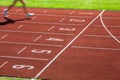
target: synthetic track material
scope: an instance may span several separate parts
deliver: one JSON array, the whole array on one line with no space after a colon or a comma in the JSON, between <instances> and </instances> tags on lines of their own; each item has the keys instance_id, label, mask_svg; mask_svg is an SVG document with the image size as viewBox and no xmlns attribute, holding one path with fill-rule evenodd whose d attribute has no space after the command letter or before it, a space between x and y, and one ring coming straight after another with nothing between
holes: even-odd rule
<instances>
[{"instance_id":1,"label":"synthetic track material","mask_svg":"<svg viewBox=\"0 0 120 80\"><path fill-rule=\"evenodd\" d=\"M32 78L42 78L52 80L120 80L120 75L119 77L120 71L120 35L120 12L118 11L108 11L80 10L76 10L54 9L43 9L29 8L29 12L31 12L35 13L35 16L31 17L31 19L26 18L26 17L21 8L15 8L10 11L9 14L8 18L3 18L3 14L2 10L6 8L4 7L0 7L0 75L3 76L19 77Z\"/></svg>"}]
</instances>

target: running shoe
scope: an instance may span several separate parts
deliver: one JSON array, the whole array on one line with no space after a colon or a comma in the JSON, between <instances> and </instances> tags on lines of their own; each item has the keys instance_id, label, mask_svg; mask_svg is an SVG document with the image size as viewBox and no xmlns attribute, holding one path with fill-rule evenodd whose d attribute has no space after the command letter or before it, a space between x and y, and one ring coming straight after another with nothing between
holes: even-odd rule
<instances>
[{"instance_id":1,"label":"running shoe","mask_svg":"<svg viewBox=\"0 0 120 80\"><path fill-rule=\"evenodd\" d=\"M33 13L27 13L27 15L25 16L30 17L36 15Z\"/></svg>"},{"instance_id":2,"label":"running shoe","mask_svg":"<svg viewBox=\"0 0 120 80\"><path fill-rule=\"evenodd\" d=\"M8 13L8 10L6 9L3 10L4 17L7 17Z\"/></svg>"}]
</instances>

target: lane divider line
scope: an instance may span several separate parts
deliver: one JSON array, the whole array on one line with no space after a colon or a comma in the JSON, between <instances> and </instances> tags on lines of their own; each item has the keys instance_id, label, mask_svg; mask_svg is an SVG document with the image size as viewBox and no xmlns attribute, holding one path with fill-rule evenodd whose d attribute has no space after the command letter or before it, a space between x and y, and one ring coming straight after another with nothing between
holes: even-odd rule
<instances>
[{"instance_id":1,"label":"lane divider line","mask_svg":"<svg viewBox=\"0 0 120 80\"><path fill-rule=\"evenodd\" d=\"M89 12L91 13L87 12L89 13L85 12L79 12L79 14L89 15L93 15L95 13L93 13Z\"/></svg>"},{"instance_id":2,"label":"lane divider line","mask_svg":"<svg viewBox=\"0 0 120 80\"><path fill-rule=\"evenodd\" d=\"M76 16L71 15L67 14L69 15L61 14L62 15L56 14L45 14L47 11L44 13L43 12L40 14L36 13L35 15L36 15L40 16L38 15L45 16L55 16L60 17L61 16L74 17L82 17L87 18L91 18L91 16L84 16L80 15ZM16 13L12 12L8 14L16 14L23 15L25 13ZM0 13L2 13L1 11Z\"/></svg>"},{"instance_id":3,"label":"lane divider line","mask_svg":"<svg viewBox=\"0 0 120 80\"><path fill-rule=\"evenodd\" d=\"M31 43L27 43L23 42L25 43L21 42L14 42L4 41L0 41L1 44L4 44L2 43L7 44L13 44L22 45L26 45L39 46L50 46L59 47L63 47L63 45L50 44L43 44Z\"/></svg>"},{"instance_id":4,"label":"lane divider line","mask_svg":"<svg viewBox=\"0 0 120 80\"><path fill-rule=\"evenodd\" d=\"M120 48L107 48L103 47L105 48L101 47L93 47L81 46L72 46L72 48L79 48L84 49L88 49L101 50L109 50L116 51L120 51Z\"/></svg>"},{"instance_id":5,"label":"lane divider line","mask_svg":"<svg viewBox=\"0 0 120 80\"><path fill-rule=\"evenodd\" d=\"M109 35L84 35L83 36L89 37L93 37L106 38L111 38L111 36ZM119 36L114 36L120 38L120 34Z\"/></svg>"},{"instance_id":6,"label":"lane divider line","mask_svg":"<svg viewBox=\"0 0 120 80\"><path fill-rule=\"evenodd\" d=\"M23 59L30 60L39 60L44 61L48 61L48 59L42 58L36 58L26 57L22 57L10 56L0 56L0 58L4 58L15 59L21 59L25 60Z\"/></svg>"},{"instance_id":7,"label":"lane divider line","mask_svg":"<svg viewBox=\"0 0 120 80\"><path fill-rule=\"evenodd\" d=\"M111 26L109 25L108 27L106 24L106 27L111 28L120 28L120 26L113 26L115 25ZM102 25L93 25L91 26L98 27L102 27Z\"/></svg>"},{"instance_id":8,"label":"lane divider line","mask_svg":"<svg viewBox=\"0 0 120 80\"><path fill-rule=\"evenodd\" d=\"M53 35L51 34L56 35L54 34L59 35L65 35L74 36L76 34L70 34L62 33L58 33L46 32L39 32L27 31L20 31L16 30L18 31L14 30L0 30L0 32L8 32L21 33L26 33L39 34L49 34Z\"/></svg>"}]
</instances>

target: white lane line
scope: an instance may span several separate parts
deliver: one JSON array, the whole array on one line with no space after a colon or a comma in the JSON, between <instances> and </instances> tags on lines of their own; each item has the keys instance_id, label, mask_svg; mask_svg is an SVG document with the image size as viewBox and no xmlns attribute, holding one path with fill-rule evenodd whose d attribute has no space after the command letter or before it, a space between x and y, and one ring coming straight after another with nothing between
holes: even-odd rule
<instances>
[{"instance_id":1,"label":"white lane line","mask_svg":"<svg viewBox=\"0 0 120 80\"><path fill-rule=\"evenodd\" d=\"M68 25L71 26L69 25L76 26L85 26L85 25L80 23L80 24L68 23L61 23L57 22L59 23L47 22L31 22L21 21L17 23L23 23L36 24L50 24L54 25L52 24L63 25Z\"/></svg>"},{"instance_id":2,"label":"white lane line","mask_svg":"<svg viewBox=\"0 0 120 80\"><path fill-rule=\"evenodd\" d=\"M1 66L0 64L0 68L1 68L9 62L8 61L4 62Z\"/></svg>"},{"instance_id":3,"label":"white lane line","mask_svg":"<svg viewBox=\"0 0 120 80\"><path fill-rule=\"evenodd\" d=\"M109 50L120 51L120 48L109 48L97 47L92 47L80 46L72 46L72 48L79 48L84 49L88 49L101 50Z\"/></svg>"},{"instance_id":4,"label":"white lane line","mask_svg":"<svg viewBox=\"0 0 120 80\"><path fill-rule=\"evenodd\" d=\"M76 12L74 11L73 11L69 13L71 14L69 15L71 15Z\"/></svg>"},{"instance_id":5,"label":"white lane line","mask_svg":"<svg viewBox=\"0 0 120 80\"><path fill-rule=\"evenodd\" d=\"M100 15L100 20L104 28L113 39L120 44L120 40L115 37L108 29L104 23L102 17L103 14Z\"/></svg>"},{"instance_id":6,"label":"white lane line","mask_svg":"<svg viewBox=\"0 0 120 80\"><path fill-rule=\"evenodd\" d=\"M5 43L6 44L15 44L22 45L26 45L39 46L54 46L59 47L63 47L63 45L59 45L49 44L42 44L32 43L28 43L16 42L3 41L0 41L1 44Z\"/></svg>"},{"instance_id":7,"label":"white lane line","mask_svg":"<svg viewBox=\"0 0 120 80\"><path fill-rule=\"evenodd\" d=\"M61 15L58 15L58 14L44 14L44 13L43 14L35 14L39 16L39 15L43 15L43 16L57 16L57 17L61 17L61 16L67 16L67 17L84 17L84 18L92 18L90 16L81 16L79 15L79 16L73 16L73 15L62 15L62 14ZM21 15L21 13L9 13L9 14L18 14ZM45 12L46 13L47 11ZM43 11L44 12L44 11ZM0 13L1 13L1 12Z\"/></svg>"},{"instance_id":8,"label":"white lane line","mask_svg":"<svg viewBox=\"0 0 120 80\"><path fill-rule=\"evenodd\" d=\"M27 47L26 46L19 51L16 53L18 54L22 53Z\"/></svg>"},{"instance_id":9,"label":"white lane line","mask_svg":"<svg viewBox=\"0 0 120 80\"><path fill-rule=\"evenodd\" d=\"M51 27L47 30L50 31L54 28L56 27L54 26Z\"/></svg>"},{"instance_id":10,"label":"white lane line","mask_svg":"<svg viewBox=\"0 0 120 80\"><path fill-rule=\"evenodd\" d=\"M23 9L20 9L16 10L16 12L18 12L22 10Z\"/></svg>"},{"instance_id":11,"label":"white lane line","mask_svg":"<svg viewBox=\"0 0 120 80\"><path fill-rule=\"evenodd\" d=\"M8 32L21 33L26 33L39 34L51 34L56 35L54 34L59 35L68 35L66 36L70 35L68 36L74 36L74 34L70 34L62 33L58 33L46 32L39 32L27 31L20 31L8 30L0 30L2 32Z\"/></svg>"},{"instance_id":12,"label":"white lane line","mask_svg":"<svg viewBox=\"0 0 120 80\"><path fill-rule=\"evenodd\" d=\"M84 33L87 29L88 28L89 28L92 23L98 18L99 18L99 16L105 11L103 11L97 15L98 16L94 18L82 31L77 35L75 37L72 41L71 39L71 42L66 45L53 59L41 70L38 74L36 74L34 78L38 78L51 64L65 51L76 39Z\"/></svg>"},{"instance_id":13,"label":"white lane line","mask_svg":"<svg viewBox=\"0 0 120 80\"><path fill-rule=\"evenodd\" d=\"M41 38L42 36L41 35L37 37L34 41L35 42Z\"/></svg>"},{"instance_id":14,"label":"white lane line","mask_svg":"<svg viewBox=\"0 0 120 80\"><path fill-rule=\"evenodd\" d=\"M23 25L21 25L16 28L19 29L23 27Z\"/></svg>"},{"instance_id":15,"label":"white lane line","mask_svg":"<svg viewBox=\"0 0 120 80\"><path fill-rule=\"evenodd\" d=\"M79 12L79 14L89 15L93 15L95 13L87 12L89 13L85 12Z\"/></svg>"},{"instance_id":16,"label":"white lane line","mask_svg":"<svg viewBox=\"0 0 120 80\"><path fill-rule=\"evenodd\" d=\"M111 28L120 28L120 26L116 26L112 25L114 26L106 25L106 27ZM102 27L102 25L91 25L97 27Z\"/></svg>"},{"instance_id":17,"label":"white lane line","mask_svg":"<svg viewBox=\"0 0 120 80\"><path fill-rule=\"evenodd\" d=\"M8 34L5 34L5 35L0 38L2 39L8 36Z\"/></svg>"},{"instance_id":18,"label":"white lane line","mask_svg":"<svg viewBox=\"0 0 120 80\"><path fill-rule=\"evenodd\" d=\"M88 18L86 19L90 18L88 19L94 18L94 16L84 16L80 15L76 17L77 16L71 16L73 15L67 17L72 18Z\"/></svg>"},{"instance_id":19,"label":"white lane line","mask_svg":"<svg viewBox=\"0 0 120 80\"><path fill-rule=\"evenodd\" d=\"M4 58L15 59L22 59L26 60L24 59L29 60L39 60L44 61L48 61L48 59L42 58L33 58L27 57L23 57L11 56L0 56L0 58Z\"/></svg>"},{"instance_id":20,"label":"white lane line","mask_svg":"<svg viewBox=\"0 0 120 80\"><path fill-rule=\"evenodd\" d=\"M120 19L119 17L102 17L105 19Z\"/></svg>"},{"instance_id":21,"label":"white lane line","mask_svg":"<svg viewBox=\"0 0 120 80\"><path fill-rule=\"evenodd\" d=\"M61 22L65 20L65 19L65 17L60 20L58 21Z\"/></svg>"},{"instance_id":22,"label":"white lane line","mask_svg":"<svg viewBox=\"0 0 120 80\"><path fill-rule=\"evenodd\" d=\"M111 38L111 36L107 35L83 35L82 36L90 37L94 37L107 38ZM119 38L120 38L120 36L114 36Z\"/></svg>"}]
</instances>

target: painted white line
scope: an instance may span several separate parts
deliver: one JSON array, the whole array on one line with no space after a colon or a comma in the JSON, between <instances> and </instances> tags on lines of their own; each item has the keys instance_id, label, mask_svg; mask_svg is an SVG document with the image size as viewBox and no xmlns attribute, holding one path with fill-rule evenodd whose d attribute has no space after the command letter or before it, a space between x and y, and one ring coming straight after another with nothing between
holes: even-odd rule
<instances>
[{"instance_id":1,"label":"painted white line","mask_svg":"<svg viewBox=\"0 0 120 80\"><path fill-rule=\"evenodd\" d=\"M107 38L111 38L111 36L107 35L83 35L82 36L90 37L94 37ZM120 36L114 36L119 38L120 38Z\"/></svg>"},{"instance_id":2,"label":"painted white line","mask_svg":"<svg viewBox=\"0 0 120 80\"><path fill-rule=\"evenodd\" d=\"M112 25L114 26L106 25L106 27L111 28L120 28L120 26L116 26ZM97 27L102 27L102 25L91 25Z\"/></svg>"},{"instance_id":3,"label":"painted white line","mask_svg":"<svg viewBox=\"0 0 120 80\"><path fill-rule=\"evenodd\" d=\"M119 17L102 17L105 19L120 19Z\"/></svg>"},{"instance_id":4,"label":"painted white line","mask_svg":"<svg viewBox=\"0 0 120 80\"><path fill-rule=\"evenodd\" d=\"M108 29L104 23L102 17L103 14L100 15L100 20L104 28L112 38L120 44L120 40L115 37Z\"/></svg>"},{"instance_id":5,"label":"painted white line","mask_svg":"<svg viewBox=\"0 0 120 80\"><path fill-rule=\"evenodd\" d=\"M108 28L120 28L120 26L116 26L112 25L114 26L108 25L105 26ZM98 27L104 27L101 25L93 25L91 26Z\"/></svg>"},{"instance_id":6,"label":"painted white line","mask_svg":"<svg viewBox=\"0 0 120 80\"><path fill-rule=\"evenodd\" d=\"M19 51L16 53L18 54L22 53L27 47L26 46Z\"/></svg>"},{"instance_id":7,"label":"painted white line","mask_svg":"<svg viewBox=\"0 0 120 80\"><path fill-rule=\"evenodd\" d=\"M18 12L22 10L23 9L20 9L16 10L16 12Z\"/></svg>"},{"instance_id":8,"label":"painted white line","mask_svg":"<svg viewBox=\"0 0 120 80\"><path fill-rule=\"evenodd\" d=\"M79 34L75 36L73 40L71 40L71 42L66 45L53 59L41 70L38 74L36 74L34 78L38 78L51 64L65 51L76 39L84 33L87 29L88 28L89 28L92 23L98 18L99 18L99 16L105 11L103 11L96 16L98 17L96 17L83 29Z\"/></svg>"},{"instance_id":9,"label":"painted white line","mask_svg":"<svg viewBox=\"0 0 120 80\"><path fill-rule=\"evenodd\" d=\"M8 34L5 34L5 35L0 38L2 39L8 36Z\"/></svg>"},{"instance_id":10,"label":"painted white line","mask_svg":"<svg viewBox=\"0 0 120 80\"><path fill-rule=\"evenodd\" d=\"M78 15L80 16L67 15L64 15L60 14L62 15L56 14L46 14L42 13L44 14L35 14L39 16L39 15L48 16L55 16L59 17L63 16L72 17L82 17L87 18L91 18L91 16L82 16ZM24 15L21 13L8 13L11 14L17 14L22 15L20 14ZM47 12L46 10L45 13ZM43 10L43 12L44 12L44 11ZM1 12L0 11L0 13L1 13Z\"/></svg>"},{"instance_id":11,"label":"painted white line","mask_svg":"<svg viewBox=\"0 0 120 80\"><path fill-rule=\"evenodd\" d=\"M41 38L42 36L41 35L37 37L34 41L35 42Z\"/></svg>"},{"instance_id":12,"label":"painted white line","mask_svg":"<svg viewBox=\"0 0 120 80\"><path fill-rule=\"evenodd\" d=\"M73 11L69 13L71 14L69 15L71 15L76 12L74 11Z\"/></svg>"},{"instance_id":13,"label":"painted white line","mask_svg":"<svg viewBox=\"0 0 120 80\"><path fill-rule=\"evenodd\" d=\"M85 26L85 25L80 23L80 24L68 23L59 23L47 22L28 22L24 21L20 21L17 23L22 23L35 24L50 24L54 25L52 24L62 25L66 25L79 26Z\"/></svg>"},{"instance_id":14,"label":"painted white line","mask_svg":"<svg viewBox=\"0 0 120 80\"><path fill-rule=\"evenodd\" d=\"M62 19L58 21L61 22L65 20L65 18L62 18Z\"/></svg>"},{"instance_id":15,"label":"painted white line","mask_svg":"<svg viewBox=\"0 0 120 80\"><path fill-rule=\"evenodd\" d=\"M90 13L80 12L79 13L79 14L88 15L93 15L95 13L88 12Z\"/></svg>"},{"instance_id":16,"label":"painted white line","mask_svg":"<svg viewBox=\"0 0 120 80\"><path fill-rule=\"evenodd\" d=\"M97 47L92 47L80 46L72 46L72 48L79 48L84 49L88 49L101 50L109 50L116 51L120 51L120 48L109 48Z\"/></svg>"},{"instance_id":17,"label":"painted white line","mask_svg":"<svg viewBox=\"0 0 120 80\"><path fill-rule=\"evenodd\" d=\"M32 43L28 43L16 42L3 41L0 41L0 43L9 44L15 44L22 45L26 45L39 46L54 46L59 47L63 47L63 45L59 45L49 44L40 44Z\"/></svg>"},{"instance_id":18,"label":"painted white line","mask_svg":"<svg viewBox=\"0 0 120 80\"><path fill-rule=\"evenodd\" d=\"M49 10L45 10L41 13L45 13Z\"/></svg>"},{"instance_id":19,"label":"painted white line","mask_svg":"<svg viewBox=\"0 0 120 80\"><path fill-rule=\"evenodd\" d=\"M42 58L33 58L27 57L23 57L11 56L0 56L0 58L4 58L15 59L22 59L26 60L24 59L29 60L39 60L44 61L48 61L48 59Z\"/></svg>"},{"instance_id":20,"label":"painted white line","mask_svg":"<svg viewBox=\"0 0 120 80\"><path fill-rule=\"evenodd\" d=\"M1 66L0 64L0 68L1 68L9 62L8 61L4 62Z\"/></svg>"},{"instance_id":21,"label":"painted white line","mask_svg":"<svg viewBox=\"0 0 120 80\"><path fill-rule=\"evenodd\" d=\"M80 18L78 19L84 18L88 18L86 19L90 18L88 19L93 18L95 17L93 16L94 17L90 16L76 16L78 17L69 16L69 18Z\"/></svg>"},{"instance_id":22,"label":"painted white line","mask_svg":"<svg viewBox=\"0 0 120 80\"><path fill-rule=\"evenodd\" d=\"M21 25L16 28L19 29L23 27L23 25Z\"/></svg>"},{"instance_id":23,"label":"painted white line","mask_svg":"<svg viewBox=\"0 0 120 80\"><path fill-rule=\"evenodd\" d=\"M54 26L51 27L47 30L50 31L54 28L56 27Z\"/></svg>"},{"instance_id":24,"label":"painted white line","mask_svg":"<svg viewBox=\"0 0 120 80\"><path fill-rule=\"evenodd\" d=\"M32 33L39 34L51 34L56 35L54 34L59 35L65 35L74 36L76 34L70 34L58 33L45 32L39 32L27 31L20 31L8 30L0 30L2 32L8 32L21 33L30 33L34 34Z\"/></svg>"}]
</instances>

